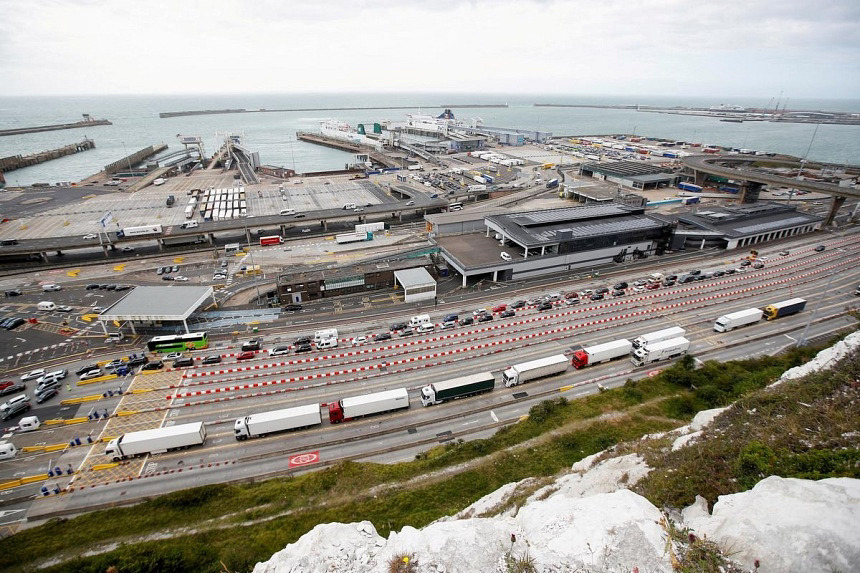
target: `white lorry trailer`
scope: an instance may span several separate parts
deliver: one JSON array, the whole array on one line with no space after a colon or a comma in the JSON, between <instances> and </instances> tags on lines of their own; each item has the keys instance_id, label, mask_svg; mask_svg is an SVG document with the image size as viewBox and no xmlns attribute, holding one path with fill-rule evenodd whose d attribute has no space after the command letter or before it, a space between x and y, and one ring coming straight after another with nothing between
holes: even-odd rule
<instances>
[{"instance_id":1,"label":"white lorry trailer","mask_svg":"<svg viewBox=\"0 0 860 573\"><path fill-rule=\"evenodd\" d=\"M763 315L763 310L756 308L750 308L745 310L727 314L719 317L714 324L714 330L718 332L727 332L736 328L759 322Z\"/></svg>"},{"instance_id":2,"label":"white lorry trailer","mask_svg":"<svg viewBox=\"0 0 860 573\"><path fill-rule=\"evenodd\" d=\"M560 354L514 365L503 372L503 380L506 387L512 387L542 377L554 375L563 372L567 370L569 361L563 354Z\"/></svg>"},{"instance_id":3,"label":"white lorry trailer","mask_svg":"<svg viewBox=\"0 0 860 573\"><path fill-rule=\"evenodd\" d=\"M270 433L296 429L322 424L319 404L308 405L254 414L237 419L234 425L234 434L236 439L240 441L245 439L265 436Z\"/></svg>"},{"instance_id":4,"label":"white lorry trailer","mask_svg":"<svg viewBox=\"0 0 860 573\"><path fill-rule=\"evenodd\" d=\"M337 423L355 418L386 412L409 407L409 398L406 388L399 389L346 398L329 404L329 419L331 423Z\"/></svg>"},{"instance_id":5,"label":"white lorry trailer","mask_svg":"<svg viewBox=\"0 0 860 573\"><path fill-rule=\"evenodd\" d=\"M652 344L677 337L684 336L686 332L685 329L676 326L661 330L648 333L638 337L631 342L634 349L642 347L646 347Z\"/></svg>"},{"instance_id":6,"label":"white lorry trailer","mask_svg":"<svg viewBox=\"0 0 860 573\"><path fill-rule=\"evenodd\" d=\"M657 342L648 346L638 348L634 350L631 356L632 363L636 366L640 366L661 360L671 359L686 354L690 345L690 341L683 337L678 337L668 340Z\"/></svg>"},{"instance_id":7,"label":"white lorry trailer","mask_svg":"<svg viewBox=\"0 0 860 573\"><path fill-rule=\"evenodd\" d=\"M114 461L147 454L163 453L172 450L204 444L206 436L206 430L202 422L193 423L133 432L122 435L110 441L105 450L105 455L111 456Z\"/></svg>"},{"instance_id":8,"label":"white lorry trailer","mask_svg":"<svg viewBox=\"0 0 860 573\"><path fill-rule=\"evenodd\" d=\"M578 369L588 366L608 361L628 355L632 349L632 343L626 339L621 339L581 349L575 351L572 361L573 366Z\"/></svg>"}]
</instances>

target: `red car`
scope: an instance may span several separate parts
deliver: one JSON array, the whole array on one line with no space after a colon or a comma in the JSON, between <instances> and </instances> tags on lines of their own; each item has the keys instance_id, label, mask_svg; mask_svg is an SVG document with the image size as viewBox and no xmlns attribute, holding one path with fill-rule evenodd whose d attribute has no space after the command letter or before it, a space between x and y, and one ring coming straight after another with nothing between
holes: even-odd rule
<instances>
[{"instance_id":1,"label":"red car","mask_svg":"<svg viewBox=\"0 0 860 573\"><path fill-rule=\"evenodd\" d=\"M245 351L241 353L237 356L237 360L241 361L242 360L253 359L255 355L256 354L252 351Z\"/></svg>"},{"instance_id":2,"label":"red car","mask_svg":"<svg viewBox=\"0 0 860 573\"><path fill-rule=\"evenodd\" d=\"M506 310L507 308L507 304L501 304L492 308L492 312L496 313L500 313Z\"/></svg>"},{"instance_id":3,"label":"red car","mask_svg":"<svg viewBox=\"0 0 860 573\"><path fill-rule=\"evenodd\" d=\"M646 289L651 290L657 289L661 287L660 283L652 282L654 283L647 283L645 286Z\"/></svg>"}]
</instances>

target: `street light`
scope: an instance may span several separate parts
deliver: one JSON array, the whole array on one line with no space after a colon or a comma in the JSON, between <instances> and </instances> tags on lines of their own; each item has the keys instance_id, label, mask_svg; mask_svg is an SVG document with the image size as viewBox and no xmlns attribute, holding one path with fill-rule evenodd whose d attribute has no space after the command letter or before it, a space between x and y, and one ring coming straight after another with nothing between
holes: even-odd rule
<instances>
[{"instance_id":1,"label":"street light","mask_svg":"<svg viewBox=\"0 0 860 573\"><path fill-rule=\"evenodd\" d=\"M811 325L814 320L823 301L826 298L830 288L832 280L837 273L838 269L834 268L822 293L818 298L814 311L807 322L802 334L796 344L796 347L803 347L806 343L806 336ZM836 250L843 252L841 248Z\"/></svg>"}]
</instances>

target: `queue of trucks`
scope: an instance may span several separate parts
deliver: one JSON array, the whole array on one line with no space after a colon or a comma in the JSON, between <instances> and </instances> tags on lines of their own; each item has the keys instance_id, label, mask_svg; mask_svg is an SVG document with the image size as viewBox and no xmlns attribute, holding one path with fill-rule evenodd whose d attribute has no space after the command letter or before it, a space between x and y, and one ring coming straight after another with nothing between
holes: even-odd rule
<instances>
[{"instance_id":1,"label":"queue of trucks","mask_svg":"<svg viewBox=\"0 0 860 573\"><path fill-rule=\"evenodd\" d=\"M804 310L806 306L806 300L801 298L793 298L768 305L763 309L755 308L751 308L720 316L716 320L713 327L716 332L728 332L736 328L746 326L757 323L763 318L768 320L772 320L800 312Z\"/></svg>"}]
</instances>

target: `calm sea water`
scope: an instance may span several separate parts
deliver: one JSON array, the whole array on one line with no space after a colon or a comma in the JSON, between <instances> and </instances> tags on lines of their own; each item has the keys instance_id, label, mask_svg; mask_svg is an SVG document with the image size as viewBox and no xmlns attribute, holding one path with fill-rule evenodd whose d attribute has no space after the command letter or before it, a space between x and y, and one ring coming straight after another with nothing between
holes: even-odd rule
<instances>
[{"instance_id":1,"label":"calm sea water","mask_svg":"<svg viewBox=\"0 0 860 573\"><path fill-rule=\"evenodd\" d=\"M773 102L740 98L676 98L649 96L557 96L486 94L340 94L141 96L0 97L0 129L72 122L81 118L81 113L110 120L114 125L4 137L0 137L0 157L44 151L82 140L86 136L95 141L96 149L6 174L8 185L27 185L38 182L76 181L100 171L103 166L137 150L156 143L167 143L173 151L181 148L176 135L201 135L208 155L214 152L226 133L241 134L246 147L259 152L262 163L294 168L299 172L338 169L352 160L352 154L295 141L296 130L316 131L320 120L337 119L352 124L404 119L406 113L440 114L445 104L509 104L508 108L453 109L457 118L481 117L486 125L546 131L559 135L625 133L784 153L823 161L860 165L860 126L821 125L815 134L816 125L757 122L729 123L710 118L637 112L633 110L534 107L533 103L596 104L609 105L628 104L703 107L724 103L753 107L773 107ZM402 110L325 111L194 116L160 119L158 113L169 111L232 108L261 109L412 106ZM860 112L860 100L791 100L788 108Z\"/></svg>"}]
</instances>

